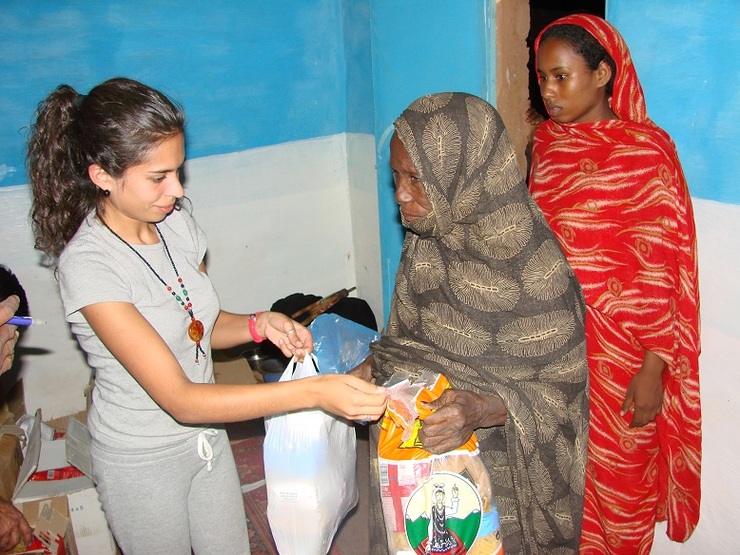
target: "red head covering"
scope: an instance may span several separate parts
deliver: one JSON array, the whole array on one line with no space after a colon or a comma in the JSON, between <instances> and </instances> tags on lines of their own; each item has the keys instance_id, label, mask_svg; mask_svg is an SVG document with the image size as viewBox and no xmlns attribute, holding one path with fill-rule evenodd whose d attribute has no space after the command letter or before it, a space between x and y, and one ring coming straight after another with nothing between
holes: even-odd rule
<instances>
[{"instance_id":1,"label":"red head covering","mask_svg":"<svg viewBox=\"0 0 740 555\"><path fill-rule=\"evenodd\" d=\"M551 23L542 30L535 40L535 53L538 51L542 35L546 30L554 26L566 24L575 25L583 28L591 34L605 49L615 62L616 66L616 74L614 78L613 94L611 100L611 109L618 118L650 125L654 125L647 115L647 110L644 96L628 47L619 32L608 22L597 16L585 14L576 14L563 17Z\"/></svg>"}]
</instances>

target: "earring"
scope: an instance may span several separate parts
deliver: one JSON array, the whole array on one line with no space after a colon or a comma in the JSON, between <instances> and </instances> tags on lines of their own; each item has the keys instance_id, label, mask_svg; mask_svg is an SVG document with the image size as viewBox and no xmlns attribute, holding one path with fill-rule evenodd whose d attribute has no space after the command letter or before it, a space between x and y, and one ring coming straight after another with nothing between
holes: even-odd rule
<instances>
[{"instance_id":1,"label":"earring","mask_svg":"<svg viewBox=\"0 0 740 555\"><path fill-rule=\"evenodd\" d=\"M104 197L109 197L110 195L110 190L102 190L102 193Z\"/></svg>"}]
</instances>

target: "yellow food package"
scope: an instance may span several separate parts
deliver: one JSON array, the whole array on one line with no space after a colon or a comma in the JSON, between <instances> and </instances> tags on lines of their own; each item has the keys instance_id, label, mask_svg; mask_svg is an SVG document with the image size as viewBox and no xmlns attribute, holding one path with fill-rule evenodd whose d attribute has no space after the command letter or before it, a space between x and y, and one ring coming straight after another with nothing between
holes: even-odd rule
<instances>
[{"instance_id":1,"label":"yellow food package","mask_svg":"<svg viewBox=\"0 0 740 555\"><path fill-rule=\"evenodd\" d=\"M392 555L433 554L456 555L503 555L498 511L493 498L490 477L479 455L478 442L474 433L465 444L453 451L437 455L425 451L417 435L423 421L432 411L423 407L423 403L437 398L451 385L443 375L435 373L424 373L414 380L396 375L390 381L391 398L382 420L378 447L381 499L389 549Z\"/></svg>"}]
</instances>

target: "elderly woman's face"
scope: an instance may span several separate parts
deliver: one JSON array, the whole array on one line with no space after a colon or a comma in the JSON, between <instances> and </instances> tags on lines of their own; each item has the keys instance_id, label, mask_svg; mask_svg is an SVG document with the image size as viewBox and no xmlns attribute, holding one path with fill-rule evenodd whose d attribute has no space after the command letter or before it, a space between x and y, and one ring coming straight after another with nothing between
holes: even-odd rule
<instances>
[{"instance_id":1,"label":"elderly woman's face","mask_svg":"<svg viewBox=\"0 0 740 555\"><path fill-rule=\"evenodd\" d=\"M432 206L423 188L419 173L415 167L405 147L395 132L390 142L390 161L395 187L395 199L398 203L403 223L413 223L428 215L432 210Z\"/></svg>"}]
</instances>

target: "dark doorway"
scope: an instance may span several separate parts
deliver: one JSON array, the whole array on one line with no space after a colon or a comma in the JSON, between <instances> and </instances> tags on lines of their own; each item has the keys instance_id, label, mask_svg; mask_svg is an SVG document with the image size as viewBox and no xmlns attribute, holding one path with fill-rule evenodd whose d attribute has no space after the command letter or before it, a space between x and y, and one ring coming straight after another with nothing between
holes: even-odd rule
<instances>
[{"instance_id":1,"label":"dark doorway","mask_svg":"<svg viewBox=\"0 0 740 555\"><path fill-rule=\"evenodd\" d=\"M530 31L526 41L530 54L528 66L529 72L529 93L531 106L545 119L547 115L540 94L534 67L534 40L542 29L551 22L563 16L575 13L586 13L605 17L605 0L530 0Z\"/></svg>"}]
</instances>

